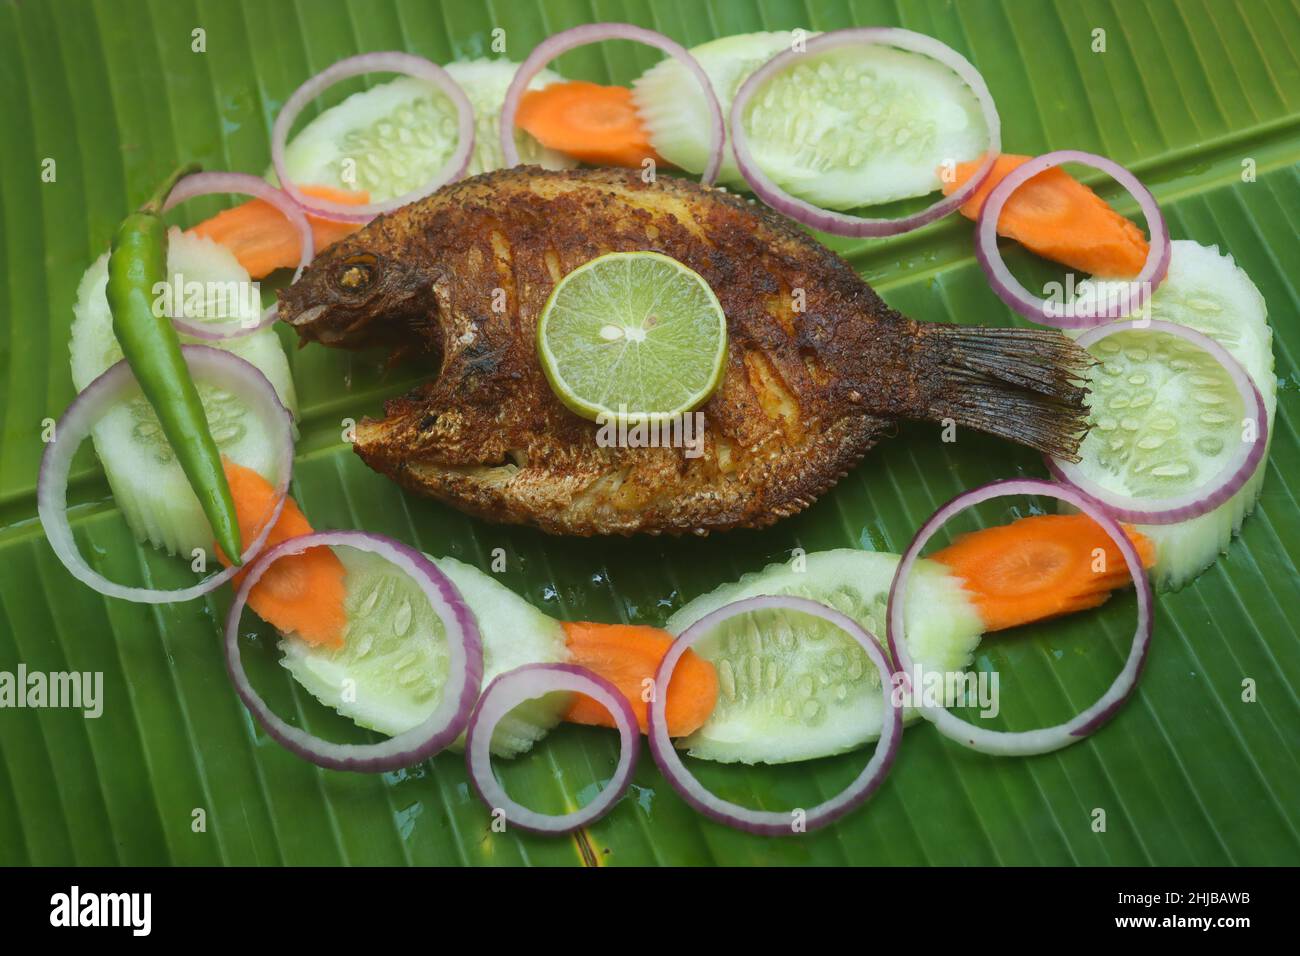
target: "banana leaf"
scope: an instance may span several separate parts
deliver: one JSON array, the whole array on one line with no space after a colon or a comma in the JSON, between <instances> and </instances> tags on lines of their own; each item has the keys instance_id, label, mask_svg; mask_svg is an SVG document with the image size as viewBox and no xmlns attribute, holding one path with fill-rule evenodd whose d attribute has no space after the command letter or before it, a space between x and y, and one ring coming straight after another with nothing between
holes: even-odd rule
<instances>
[{"instance_id":1,"label":"banana leaf","mask_svg":"<svg viewBox=\"0 0 1300 956\"><path fill-rule=\"evenodd\" d=\"M103 716L53 709L0 709L0 864L1271 864L1300 862L1300 647L1293 611L1300 606L1300 446L1296 432L1300 238L1300 13L1290 0L962 0L544 0L356 0L0 0L0 669L103 672ZM279 748L247 716L224 675L218 628L230 597L156 608L105 599L74 581L49 549L36 518L35 485L44 424L73 398L66 347L78 280L123 215L181 160L257 173L268 165L271 120L294 87L335 60L361 51L404 49L440 62L489 54L496 26L516 60L551 32L600 19L656 28L688 46L742 30L897 25L939 37L981 68L1003 115L1004 149L1029 155L1069 146L1112 156L1155 190L1174 236L1222 246L1247 270L1268 300L1281 383L1275 436L1261 501L1230 552L1186 589L1159 597L1154 646L1138 692L1110 725L1066 751L1030 759L997 759L969 752L924 725L908 729L893 773L869 806L824 831L781 839L754 837L714 824L685 807L644 754L631 791L604 820L568 838L496 833L454 753L398 773L369 776L322 771ZM659 623L692 596L801 548L901 549L934 507L961 490L998 477L1045 473L1037 456L975 435L946 446L931 425L904 425L812 509L767 531L727 533L702 540L565 540L477 521L399 490L363 466L341 440L340 419L370 412L411 383L412 372L317 347L298 351L285 335L303 408L294 493L317 527L363 527L486 567L496 547L509 555L503 581L554 617ZM1006 725L1020 729L1062 719L1092 701L1117 673L1130 639L1135 603L1130 593L1092 613L984 641L975 666L1001 672ZM971 223L954 216L903 238L832 242L893 306L920 320L1012 325L974 260ZM611 774L618 744L608 731L564 725L527 757L501 766L508 786L542 809L570 808ZM868 756L860 753L788 767L692 765L719 794L767 809L808 806L845 786ZM137 548L89 454L70 488L78 542L106 575L167 577L170 559ZM567 54L557 65L569 77L626 83L659 58L654 50L612 43ZM348 735L347 723L318 706L272 665L263 674L275 706L323 734ZM221 208L217 199L189 203L178 221L191 224ZM1097 187L1127 213L1134 204L1103 180ZM205 51L193 50L194 29L205 30Z\"/></svg>"}]
</instances>

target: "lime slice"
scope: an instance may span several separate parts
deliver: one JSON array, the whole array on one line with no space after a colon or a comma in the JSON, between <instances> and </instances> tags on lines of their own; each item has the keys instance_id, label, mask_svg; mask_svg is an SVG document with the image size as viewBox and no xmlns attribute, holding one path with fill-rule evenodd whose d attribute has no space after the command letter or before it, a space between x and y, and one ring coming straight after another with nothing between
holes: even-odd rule
<instances>
[{"instance_id":1,"label":"lime slice","mask_svg":"<svg viewBox=\"0 0 1300 956\"><path fill-rule=\"evenodd\" d=\"M722 379L726 348L726 318L716 296L702 277L673 258L654 252L609 253L591 260L564 277L554 289L543 310L538 325L538 349L544 371L557 396L574 412L590 420L659 421L689 412L705 402Z\"/></svg>"}]
</instances>

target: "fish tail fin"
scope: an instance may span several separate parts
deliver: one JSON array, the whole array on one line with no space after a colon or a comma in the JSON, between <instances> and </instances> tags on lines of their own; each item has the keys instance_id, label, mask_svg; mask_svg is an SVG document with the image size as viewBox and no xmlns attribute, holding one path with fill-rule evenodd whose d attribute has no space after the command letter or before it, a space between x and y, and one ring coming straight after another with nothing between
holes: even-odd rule
<instances>
[{"instance_id":1,"label":"fish tail fin","mask_svg":"<svg viewBox=\"0 0 1300 956\"><path fill-rule=\"evenodd\" d=\"M939 384L932 395L927 418L950 418L959 424L1002 437L1058 458L1078 461L1078 447L1088 429L1084 381L1094 360L1087 352L1058 331L1043 329L991 328L933 324L923 326L932 368L938 367Z\"/></svg>"}]
</instances>

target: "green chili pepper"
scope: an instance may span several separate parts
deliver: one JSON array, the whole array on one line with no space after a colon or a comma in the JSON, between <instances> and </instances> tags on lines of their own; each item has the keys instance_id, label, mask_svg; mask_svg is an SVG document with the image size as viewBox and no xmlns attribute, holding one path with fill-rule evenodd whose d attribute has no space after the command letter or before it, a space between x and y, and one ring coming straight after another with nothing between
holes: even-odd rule
<instances>
[{"instance_id":1,"label":"green chili pepper","mask_svg":"<svg viewBox=\"0 0 1300 956\"><path fill-rule=\"evenodd\" d=\"M164 202L178 180L200 168L195 163L175 171L148 202L120 224L113 239L108 268L107 297L112 316L114 333L184 472L201 505L222 551L238 565L243 548L237 516L217 446L208 427L206 414L181 350L180 339L169 317L155 307L157 284L167 282L167 236L161 213Z\"/></svg>"}]
</instances>

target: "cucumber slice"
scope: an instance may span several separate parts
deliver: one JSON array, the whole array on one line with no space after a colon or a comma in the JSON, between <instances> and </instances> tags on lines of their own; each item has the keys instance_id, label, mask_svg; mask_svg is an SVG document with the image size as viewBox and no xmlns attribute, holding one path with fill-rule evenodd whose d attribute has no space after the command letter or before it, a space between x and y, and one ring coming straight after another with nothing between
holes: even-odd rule
<instances>
[{"instance_id":1,"label":"cucumber slice","mask_svg":"<svg viewBox=\"0 0 1300 956\"><path fill-rule=\"evenodd\" d=\"M361 726L394 736L422 723L438 704L448 669L444 629L415 582L379 556L344 548L337 551L347 570L345 605L348 615L344 646L337 650L314 646L289 634L280 641L281 663L311 695ZM567 661L568 654L563 627L488 575L451 557L431 559L452 580L477 618L484 650L484 688L498 675L527 663ZM555 694L526 702L506 716L493 732L492 754L509 758L527 751L559 721L568 703L567 694Z\"/></svg>"},{"instance_id":2,"label":"cucumber slice","mask_svg":"<svg viewBox=\"0 0 1300 956\"><path fill-rule=\"evenodd\" d=\"M879 736L882 718L879 676L860 646L833 626L798 613L765 612L736 618L696 645L696 651L716 665L720 688L717 706L705 725L681 743L692 755L721 762L781 763L827 756L852 750ZM884 641L886 601L899 556L893 554L837 549L807 555L802 572L792 562L775 564L691 601L672 616L666 626L674 635L721 606L755 595L796 595L835 606ZM911 577L907 639L915 661L926 671L962 671L971 664L983 626L960 581L936 563L921 561Z\"/></svg>"},{"instance_id":3,"label":"cucumber slice","mask_svg":"<svg viewBox=\"0 0 1300 956\"><path fill-rule=\"evenodd\" d=\"M285 150L286 167L296 183L367 189L373 202L386 201L425 184L447 160L455 145L457 120L455 108L442 92L416 78L402 77L355 94L321 113L290 141ZM447 64L446 69L467 94L475 113L475 147L467 175L475 175L503 167L498 126L505 95L519 65L506 60L477 60ZM572 168L577 160L543 147L527 133L518 131L516 139L522 161L554 169ZM528 87L535 90L563 79L553 71L542 70ZM353 178L348 160L355 165Z\"/></svg>"},{"instance_id":4,"label":"cucumber slice","mask_svg":"<svg viewBox=\"0 0 1300 956\"><path fill-rule=\"evenodd\" d=\"M825 208L841 210L929 194L941 187L939 172L944 163L969 161L984 153L989 134L976 97L955 73L928 57L882 46L864 46L811 55L767 84L753 99L746 110L745 126L756 161L773 180L793 194ZM633 98L655 148L664 158L690 172L702 173L708 154L708 117L695 79L671 57L651 68L634 83ZM742 81L775 54L791 47L793 34L788 31L729 36L691 49L710 79L726 116ZM719 177L721 183L747 188L729 149Z\"/></svg>"},{"instance_id":5,"label":"cucumber slice","mask_svg":"<svg viewBox=\"0 0 1300 956\"><path fill-rule=\"evenodd\" d=\"M117 503L137 538L188 558L194 548L211 548L213 535L200 505L160 429L155 413L141 392L136 397L108 413L93 432L93 441ZM257 319L261 303L245 302L237 290L248 290L250 277L225 246L172 229L169 233L168 266L175 282L200 283L208 297L201 316L186 302L186 312L196 321L228 322L234 319ZM123 356L112 329L112 318L106 295L108 254L93 262L80 283L70 343L72 380L79 391ZM205 406L212 434L223 454L263 474L272 474L279 456L260 421L236 395L200 382L197 387ZM275 331L270 327L249 335L216 344L182 336L182 342L219 346L251 362L265 374L289 410L296 415L296 395L286 355Z\"/></svg>"},{"instance_id":6,"label":"cucumber slice","mask_svg":"<svg viewBox=\"0 0 1300 956\"><path fill-rule=\"evenodd\" d=\"M698 83L692 75L673 58L668 57L649 69L633 83L633 101L655 149L664 159L685 170L698 174L703 172L709 156L709 118ZM720 38L695 47L690 50L708 76L718 98L725 120L741 83L758 68L779 52L790 47L793 35L790 30L733 35ZM728 145L717 181L724 184L747 187L736 165L734 155ZM752 148L766 171L768 152L754 139Z\"/></svg>"},{"instance_id":7,"label":"cucumber slice","mask_svg":"<svg viewBox=\"0 0 1300 956\"><path fill-rule=\"evenodd\" d=\"M1101 362L1092 375L1089 399L1094 426L1080 448L1086 475L1104 486L1127 495L1166 495L1193 489L1218 471L1240 431L1244 409L1224 370L1197 349L1156 332L1130 331L1098 342L1090 350ZM1245 272L1217 248L1182 240L1173 242L1168 276L1152 297L1152 317L1194 328L1221 343L1249 372L1264 398L1271 435L1276 408L1277 384L1265 300ZM1138 529L1153 540L1157 552L1152 578L1158 588L1178 590L1212 564L1227 547L1258 500L1268 455L1242 489L1218 508L1199 517L1171 525L1142 525ZM1086 294L1089 283L1081 283L1080 294Z\"/></svg>"}]
</instances>

